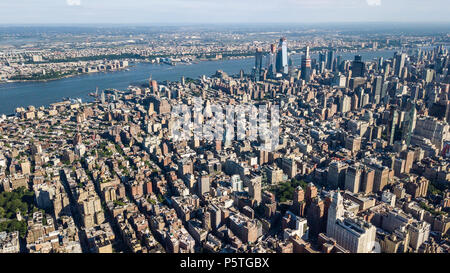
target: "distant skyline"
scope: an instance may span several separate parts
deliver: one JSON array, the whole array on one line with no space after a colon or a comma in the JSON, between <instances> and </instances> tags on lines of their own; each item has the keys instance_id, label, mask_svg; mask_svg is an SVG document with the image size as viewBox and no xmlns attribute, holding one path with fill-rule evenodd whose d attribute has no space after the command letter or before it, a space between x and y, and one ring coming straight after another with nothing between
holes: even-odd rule
<instances>
[{"instance_id":1,"label":"distant skyline","mask_svg":"<svg viewBox=\"0 0 450 273\"><path fill-rule=\"evenodd\" d=\"M1 0L0 5L0 24L100 24L104 23L127 24L149 24L153 23L164 24L191 23L312 23L341 22L450 22L450 9L449 0L284 0L142 0Z\"/></svg>"}]
</instances>

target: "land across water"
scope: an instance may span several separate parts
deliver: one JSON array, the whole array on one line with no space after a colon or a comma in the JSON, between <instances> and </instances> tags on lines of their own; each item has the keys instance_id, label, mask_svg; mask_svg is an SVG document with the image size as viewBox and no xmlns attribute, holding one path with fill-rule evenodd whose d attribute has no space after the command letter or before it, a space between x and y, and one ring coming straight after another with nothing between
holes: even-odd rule
<instances>
[{"instance_id":1,"label":"land across water","mask_svg":"<svg viewBox=\"0 0 450 273\"><path fill-rule=\"evenodd\" d=\"M45 106L60 101L64 98L79 98L83 101L90 101L94 99L88 94L96 91L97 87L99 91L110 88L122 90L126 89L131 85L140 85L148 82L150 76L155 80L160 82L165 81L178 81L183 77L196 79L203 75L210 76L214 74L217 70L221 70L231 75L239 73L241 69L246 73L250 73L254 65L254 58L243 58L239 59L210 61L201 61L197 63L188 64L180 63L174 66L164 64L136 63L128 69L112 72L101 72L89 74L84 74L50 81L38 82L22 82L0 83L0 114L4 114L8 115L13 114L17 107L26 107L32 105L36 107ZM379 50L375 51L341 52L337 54L344 60L352 60L355 55L361 55L364 61L369 61L381 57L385 59L393 57L395 50ZM293 64L298 67L301 63L301 54L292 55ZM318 58L317 54L312 54L312 58Z\"/></svg>"}]
</instances>

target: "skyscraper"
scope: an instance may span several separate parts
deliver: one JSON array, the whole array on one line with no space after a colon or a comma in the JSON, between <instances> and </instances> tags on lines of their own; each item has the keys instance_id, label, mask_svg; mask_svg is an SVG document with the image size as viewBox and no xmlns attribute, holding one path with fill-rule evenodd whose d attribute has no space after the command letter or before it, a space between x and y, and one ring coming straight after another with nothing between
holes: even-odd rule
<instances>
[{"instance_id":1,"label":"skyscraper","mask_svg":"<svg viewBox=\"0 0 450 273\"><path fill-rule=\"evenodd\" d=\"M267 56L267 65L268 71L270 76L274 76L276 74L277 70L276 68L277 52L276 44L271 44L271 48L269 53Z\"/></svg>"},{"instance_id":2,"label":"skyscraper","mask_svg":"<svg viewBox=\"0 0 450 273\"><path fill-rule=\"evenodd\" d=\"M335 58L335 51L333 50L329 50L328 52L327 65L327 69L332 70L334 66Z\"/></svg>"},{"instance_id":3,"label":"skyscraper","mask_svg":"<svg viewBox=\"0 0 450 273\"><path fill-rule=\"evenodd\" d=\"M406 56L406 54L404 53L400 53L396 52L395 55L395 59L394 70L395 76L399 77L402 71L405 64Z\"/></svg>"},{"instance_id":4,"label":"skyscraper","mask_svg":"<svg viewBox=\"0 0 450 273\"><path fill-rule=\"evenodd\" d=\"M344 210L343 199L339 192L340 191L335 191L335 192L332 198L332 201L328 210L326 232L327 236L335 238L335 228L336 220L341 219L343 219L344 215Z\"/></svg>"},{"instance_id":5,"label":"skyscraper","mask_svg":"<svg viewBox=\"0 0 450 273\"><path fill-rule=\"evenodd\" d=\"M305 50L305 54L303 57L301 67L302 70L301 75L303 80L308 83L310 81L311 69L311 61L309 51L309 46L307 46Z\"/></svg>"},{"instance_id":6,"label":"skyscraper","mask_svg":"<svg viewBox=\"0 0 450 273\"><path fill-rule=\"evenodd\" d=\"M358 165L354 165L349 167L346 172L345 183L345 189L353 193L358 193L359 191L361 179L362 170Z\"/></svg>"},{"instance_id":7,"label":"skyscraper","mask_svg":"<svg viewBox=\"0 0 450 273\"><path fill-rule=\"evenodd\" d=\"M416 106L415 102L412 102L411 108L409 112L407 123L407 127L405 127L406 132L405 136L406 144L407 145L409 146L411 142L411 137L415 128L416 124L417 113Z\"/></svg>"},{"instance_id":8,"label":"skyscraper","mask_svg":"<svg viewBox=\"0 0 450 273\"><path fill-rule=\"evenodd\" d=\"M353 62L352 63L352 77L364 77L365 73L365 64L366 63L362 62L362 58L360 55L356 55Z\"/></svg>"},{"instance_id":9,"label":"skyscraper","mask_svg":"<svg viewBox=\"0 0 450 273\"><path fill-rule=\"evenodd\" d=\"M389 132L389 145L393 145L394 141L395 133L397 126L399 116L398 111L394 109L391 116L389 127L388 126Z\"/></svg>"},{"instance_id":10,"label":"skyscraper","mask_svg":"<svg viewBox=\"0 0 450 273\"><path fill-rule=\"evenodd\" d=\"M373 92L373 101L376 105L377 104L379 103L381 98L382 82L382 78L381 76L377 76L375 79L374 83Z\"/></svg>"},{"instance_id":11,"label":"skyscraper","mask_svg":"<svg viewBox=\"0 0 450 273\"><path fill-rule=\"evenodd\" d=\"M390 98L387 95L389 85L389 81L384 81L382 85L380 101L383 101L384 102Z\"/></svg>"},{"instance_id":12,"label":"skyscraper","mask_svg":"<svg viewBox=\"0 0 450 273\"><path fill-rule=\"evenodd\" d=\"M320 52L319 55L319 60L318 64L320 72L323 73L325 68L326 68L327 62L327 54L323 52Z\"/></svg>"},{"instance_id":13,"label":"skyscraper","mask_svg":"<svg viewBox=\"0 0 450 273\"><path fill-rule=\"evenodd\" d=\"M276 61L276 66L278 74L279 73L287 74L288 72L288 59L287 42L285 37L281 38L279 43Z\"/></svg>"},{"instance_id":14,"label":"skyscraper","mask_svg":"<svg viewBox=\"0 0 450 273\"><path fill-rule=\"evenodd\" d=\"M261 48L257 48L255 54L255 62L254 79L255 81L259 81L260 79L261 72L262 68L262 63L263 53Z\"/></svg>"}]
</instances>

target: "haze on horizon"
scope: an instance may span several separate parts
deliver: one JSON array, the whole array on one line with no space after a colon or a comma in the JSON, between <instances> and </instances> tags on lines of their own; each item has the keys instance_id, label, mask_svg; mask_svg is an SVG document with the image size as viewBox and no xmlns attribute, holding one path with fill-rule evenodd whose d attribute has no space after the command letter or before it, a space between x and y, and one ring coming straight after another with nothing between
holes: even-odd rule
<instances>
[{"instance_id":1,"label":"haze on horizon","mask_svg":"<svg viewBox=\"0 0 450 273\"><path fill-rule=\"evenodd\" d=\"M450 6L448 0L283 0L139 0L3 0L0 4L0 24L100 24L104 23L125 24L141 24L162 23L166 24L189 23L311 23L344 22L440 22L449 23Z\"/></svg>"}]
</instances>

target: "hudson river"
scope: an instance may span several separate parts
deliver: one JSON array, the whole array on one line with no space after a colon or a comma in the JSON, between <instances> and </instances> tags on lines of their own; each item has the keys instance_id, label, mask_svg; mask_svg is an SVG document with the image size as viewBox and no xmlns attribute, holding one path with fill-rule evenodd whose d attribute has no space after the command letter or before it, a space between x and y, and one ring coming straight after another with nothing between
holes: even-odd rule
<instances>
[{"instance_id":1,"label":"hudson river","mask_svg":"<svg viewBox=\"0 0 450 273\"><path fill-rule=\"evenodd\" d=\"M87 94L95 91L98 86L99 91L110 88L122 90L126 89L130 84L141 84L147 82L151 74L153 79L159 81L179 81L182 76L196 79L202 75L211 76L218 70L222 70L230 75L239 73L242 68L246 73L250 73L254 65L254 58L214 61L203 61L196 64L184 64L180 63L175 66L170 66L162 64L138 63L126 70L112 72L85 74L73 77L44 82L32 82L0 83L0 114L13 114L16 107L25 107L32 105L36 107L47 106L52 103L60 101L63 97L80 98L84 101L89 101L94 99ZM336 55L341 55L344 60L353 60L355 54L361 55L364 61L369 61L375 58L382 57L385 59L393 57L395 51L391 50L381 50L379 51L364 51L355 53L349 52L341 52ZM301 62L301 55L292 55L293 64L298 67ZM317 59L317 53L310 56Z\"/></svg>"}]
</instances>

